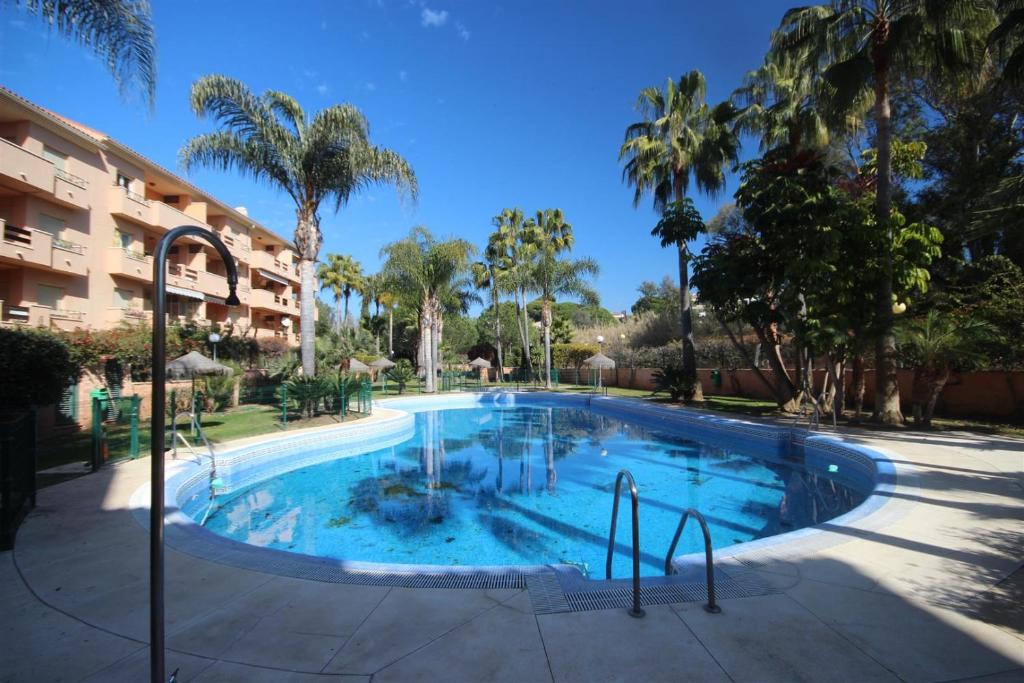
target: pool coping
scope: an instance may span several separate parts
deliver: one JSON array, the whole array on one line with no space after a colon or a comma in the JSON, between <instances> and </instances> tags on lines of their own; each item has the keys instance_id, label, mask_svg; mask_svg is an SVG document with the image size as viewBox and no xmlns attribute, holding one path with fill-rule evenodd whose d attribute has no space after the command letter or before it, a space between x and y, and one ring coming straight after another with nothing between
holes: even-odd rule
<instances>
[{"instance_id":1,"label":"pool coping","mask_svg":"<svg viewBox=\"0 0 1024 683\"><path fill-rule=\"evenodd\" d=\"M249 437L217 446L229 459L237 450L271 446L309 438L320 441L326 433L334 437L412 419L412 413L401 409L406 403L418 408L469 406L488 402L545 400L585 406L627 419L653 418L670 421L676 429L685 425L824 450L849 462L871 463L875 487L860 506L824 523L715 550L716 565L722 560L755 561L766 552L797 556L854 541L852 535L835 533L834 528L863 529L891 523L898 517L880 514L892 500L892 492L912 486L906 477L899 475L887 450L853 443L836 435L813 433L791 426L771 424L658 405L630 398L531 391L483 391L421 396L400 396L374 401L375 415L354 422L307 429L266 437ZM165 484L165 537L168 547L208 561L259 572L325 582L412 587L476 588L524 588L528 576L555 575L564 592L599 589L624 581L587 578L576 566L561 564L476 566L384 563L334 559L251 545L210 532L181 510L179 492L190 482L210 476L202 460L168 460ZM129 504L136 522L148 529L149 482L132 493ZM672 563L680 570L704 563L703 552L675 556ZM644 585L664 585L675 577L642 577ZM281 471L289 471L313 464L301 462ZM902 508L894 514L901 516L907 512ZM364 449L340 457L352 457Z\"/></svg>"}]
</instances>

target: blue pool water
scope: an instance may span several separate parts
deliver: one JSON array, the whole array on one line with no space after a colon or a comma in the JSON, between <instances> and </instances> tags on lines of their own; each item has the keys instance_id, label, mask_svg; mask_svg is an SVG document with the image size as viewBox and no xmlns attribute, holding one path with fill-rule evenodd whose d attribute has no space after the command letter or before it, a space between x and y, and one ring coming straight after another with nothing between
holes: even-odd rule
<instances>
[{"instance_id":1,"label":"blue pool water","mask_svg":"<svg viewBox=\"0 0 1024 683\"><path fill-rule=\"evenodd\" d=\"M823 472L807 471L798 460L754 456L689 440L679 435L581 409L542 404L511 407L492 406L417 412L415 436L398 446L333 460L287 473L220 498L206 525L212 531L249 544L344 560L453 566L571 564L593 577L603 578L615 475L623 467L632 471L640 491L642 574L662 575L664 557L683 508L701 509L708 520L716 549L816 524L843 514L863 501L867 493L846 487ZM618 578L630 575L630 531L628 493L623 495L614 572ZM702 549L697 525L689 525L676 555Z\"/></svg>"}]
</instances>

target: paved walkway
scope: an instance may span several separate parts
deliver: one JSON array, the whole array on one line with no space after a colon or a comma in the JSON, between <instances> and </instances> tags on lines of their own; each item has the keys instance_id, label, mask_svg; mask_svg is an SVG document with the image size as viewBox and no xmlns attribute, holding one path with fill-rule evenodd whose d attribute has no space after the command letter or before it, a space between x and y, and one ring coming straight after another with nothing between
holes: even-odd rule
<instances>
[{"instance_id":1,"label":"paved walkway","mask_svg":"<svg viewBox=\"0 0 1024 683\"><path fill-rule=\"evenodd\" d=\"M696 603L648 606L645 620L632 619L621 609L535 616L527 591L388 588L319 583L232 568L169 550L167 558L168 669L181 668L180 681L537 681L872 681L876 680L1024 682L1024 582L1018 569L1024 556L1024 442L964 435L937 437L900 435L859 440L895 453L901 484L892 501L857 530L833 527L827 532L843 543L815 552L791 552L784 546L744 559L745 568L780 590L777 594L722 601L723 614L710 616ZM42 490L38 507L21 527L16 552L0 553L0 681L148 681L148 538L128 508L129 495L148 480L148 460L139 460Z\"/></svg>"}]
</instances>

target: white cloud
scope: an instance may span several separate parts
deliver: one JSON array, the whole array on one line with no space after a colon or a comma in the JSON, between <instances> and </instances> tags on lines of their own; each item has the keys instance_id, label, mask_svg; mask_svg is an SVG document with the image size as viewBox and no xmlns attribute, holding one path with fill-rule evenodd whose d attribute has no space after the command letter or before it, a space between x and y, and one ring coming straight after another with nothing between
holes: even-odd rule
<instances>
[{"instance_id":1,"label":"white cloud","mask_svg":"<svg viewBox=\"0 0 1024 683\"><path fill-rule=\"evenodd\" d=\"M316 88L318 93L322 95L328 94L329 86L325 83L320 83Z\"/></svg>"},{"instance_id":2,"label":"white cloud","mask_svg":"<svg viewBox=\"0 0 1024 683\"><path fill-rule=\"evenodd\" d=\"M368 82L364 84L367 91L372 91L376 90L376 84L372 82Z\"/></svg>"},{"instance_id":3,"label":"white cloud","mask_svg":"<svg viewBox=\"0 0 1024 683\"><path fill-rule=\"evenodd\" d=\"M321 21L320 24L320 28L322 31L326 31L328 27L328 25L326 21Z\"/></svg>"},{"instance_id":4,"label":"white cloud","mask_svg":"<svg viewBox=\"0 0 1024 683\"><path fill-rule=\"evenodd\" d=\"M405 70L401 70L398 74L400 81L405 82L407 81L407 73Z\"/></svg>"},{"instance_id":5,"label":"white cloud","mask_svg":"<svg viewBox=\"0 0 1024 683\"><path fill-rule=\"evenodd\" d=\"M468 41L471 35L468 29L460 22L455 22L455 28L457 32L464 41Z\"/></svg>"},{"instance_id":6,"label":"white cloud","mask_svg":"<svg viewBox=\"0 0 1024 683\"><path fill-rule=\"evenodd\" d=\"M447 22L449 14L446 10L440 10L436 11L424 6L421 12L421 22L424 27L439 27L445 25Z\"/></svg>"}]
</instances>

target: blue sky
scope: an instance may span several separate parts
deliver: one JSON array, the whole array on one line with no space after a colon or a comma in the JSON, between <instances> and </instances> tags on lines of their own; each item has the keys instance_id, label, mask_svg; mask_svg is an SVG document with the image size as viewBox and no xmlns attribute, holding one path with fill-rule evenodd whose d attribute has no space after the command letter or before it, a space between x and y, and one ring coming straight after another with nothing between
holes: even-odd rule
<instances>
[{"instance_id":1,"label":"blue sky","mask_svg":"<svg viewBox=\"0 0 1024 683\"><path fill-rule=\"evenodd\" d=\"M380 246L406 235L410 226L423 224L439 235L458 235L482 246L490 230L490 218L509 205L528 211L560 206L576 230L576 255L594 257L603 268L596 283L604 305L612 310L628 309L642 280L676 274L676 259L648 234L657 219L648 201L634 210L631 190L622 183L617 153L625 127L637 118L633 107L639 90L697 67L706 74L711 102L723 100L762 59L771 31L792 1L651 2L646 0L558 2L528 0L500 3L448 0L355 0L285 3L257 0L247 3L154 1L153 13L158 43L158 93L153 114L139 101L123 101L106 71L86 50L47 33L44 24L7 4L0 11L0 82L28 99L107 133L168 168L177 169L177 150L190 135L211 130L211 123L195 119L188 106L189 85L202 74L221 73L241 79L257 92L271 88L291 93L310 112L337 102L352 102L368 116L373 141L401 153L412 163L420 182L420 200L415 206L402 206L391 187L375 187L358 196L336 216L326 205L322 213L326 252L352 253L371 272L378 268ZM288 236L294 227L288 197L233 173L200 170L188 178L232 205L245 205L255 219ZM694 198L707 220L736 188L731 177L725 195L716 199ZM748 140L743 156L756 154L756 144Z\"/></svg>"}]
</instances>

